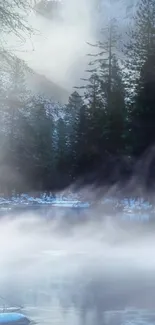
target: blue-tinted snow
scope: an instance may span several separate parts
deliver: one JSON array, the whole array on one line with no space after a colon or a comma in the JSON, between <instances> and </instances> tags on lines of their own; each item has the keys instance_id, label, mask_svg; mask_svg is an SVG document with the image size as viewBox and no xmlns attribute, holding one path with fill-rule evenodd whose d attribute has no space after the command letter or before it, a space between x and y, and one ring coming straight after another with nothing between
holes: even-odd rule
<instances>
[{"instance_id":1,"label":"blue-tinted snow","mask_svg":"<svg viewBox=\"0 0 155 325\"><path fill-rule=\"evenodd\" d=\"M0 324L3 323L9 323L21 320L22 319L26 317L22 314L18 313L0 313Z\"/></svg>"},{"instance_id":2,"label":"blue-tinted snow","mask_svg":"<svg viewBox=\"0 0 155 325\"><path fill-rule=\"evenodd\" d=\"M21 204L25 205L38 204L50 204L50 206L70 207L88 208L90 205L90 203L86 202L81 202L80 200L61 197L48 196L44 194L43 194L39 197L32 197L26 194L23 194L19 196L13 196L9 199L0 198L0 205L9 205L7 204L13 205L17 205Z\"/></svg>"},{"instance_id":3,"label":"blue-tinted snow","mask_svg":"<svg viewBox=\"0 0 155 325\"><path fill-rule=\"evenodd\" d=\"M60 208L83 209L87 209L91 208L91 202L86 202L80 201L80 198L76 195L72 193L66 194L60 193L55 195L51 193L51 194L47 195L46 193L42 193L41 195L37 197L29 196L28 194L16 195L12 195L12 197L7 199L0 197L0 203L1 209L10 209L10 207L15 206L23 205L24 206L41 205ZM125 220L148 221L152 215L151 213L154 212L154 207L147 201L142 198L126 198L118 200L118 199L105 196L101 201L100 199L100 204L102 205L103 213L106 213L108 207L108 211L116 212L118 216L120 212L121 217Z\"/></svg>"},{"instance_id":4,"label":"blue-tinted snow","mask_svg":"<svg viewBox=\"0 0 155 325\"><path fill-rule=\"evenodd\" d=\"M61 200L54 202L52 204L53 207L63 207L78 208L89 208L90 206L90 204L86 202L86 203L81 202L77 201L59 201Z\"/></svg>"},{"instance_id":5,"label":"blue-tinted snow","mask_svg":"<svg viewBox=\"0 0 155 325\"><path fill-rule=\"evenodd\" d=\"M60 196L57 197L50 195L43 194L39 197L34 197L30 196L27 194L23 194L21 195L13 196L7 199L2 197L0 197L0 203L1 205L6 204L10 204L14 205L19 204L31 204L35 203L40 204L44 204L70 206L76 206L89 207L91 203L87 202L81 202L80 200L68 197ZM111 205L115 205L116 207L121 206L123 207L123 210L127 211L134 210L132 209L139 211L142 209L146 211L151 210L152 206L149 202L142 199L141 198L137 199L131 198L132 199L127 198L121 199L123 200L119 200L112 198L108 198L104 197L100 202L103 206L107 204Z\"/></svg>"},{"instance_id":6,"label":"blue-tinted snow","mask_svg":"<svg viewBox=\"0 0 155 325\"><path fill-rule=\"evenodd\" d=\"M142 209L146 211L150 210L152 209L152 205L151 203L147 201L142 198L134 199L136 198L125 198L121 200L119 200L112 198L106 198L106 197L101 201L103 205L106 204L111 204L117 206L115 207L122 206L124 211L137 210L141 211Z\"/></svg>"}]
</instances>

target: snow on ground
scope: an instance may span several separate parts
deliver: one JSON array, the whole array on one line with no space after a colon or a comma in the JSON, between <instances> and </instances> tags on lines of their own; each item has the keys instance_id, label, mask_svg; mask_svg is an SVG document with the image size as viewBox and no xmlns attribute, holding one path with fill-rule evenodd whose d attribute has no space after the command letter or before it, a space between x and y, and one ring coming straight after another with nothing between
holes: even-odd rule
<instances>
[{"instance_id":1,"label":"snow on ground","mask_svg":"<svg viewBox=\"0 0 155 325\"><path fill-rule=\"evenodd\" d=\"M91 208L91 201L88 202L80 201L77 196L72 193L66 194L65 195L62 193L57 195L53 194L47 195L46 193L42 193L40 196L36 197L25 194L17 195L13 195L9 198L0 197L0 207L2 208L11 206L26 205L49 205L54 207L73 208ZM100 206L102 206L104 212L108 207L110 212L110 210L121 212L124 213L124 218L134 218L133 213L139 215L143 212L143 216L146 221L149 217L149 213L154 211L153 206L147 201L142 198L137 199L133 198L126 198L119 200L112 198L108 197L104 197L100 202Z\"/></svg>"},{"instance_id":2,"label":"snow on ground","mask_svg":"<svg viewBox=\"0 0 155 325\"><path fill-rule=\"evenodd\" d=\"M10 205L10 206L23 205L48 205L56 207L71 207L89 208L90 204L89 202L81 202L80 200L73 198L61 196L60 195L55 197L54 195L47 195L44 193L37 197L30 196L27 194L23 194L15 196L14 195L9 198L5 199L7 198L0 197L0 206L2 207Z\"/></svg>"},{"instance_id":3,"label":"snow on ground","mask_svg":"<svg viewBox=\"0 0 155 325\"><path fill-rule=\"evenodd\" d=\"M49 194L43 193L39 196L31 196L27 194L13 195L9 198L0 197L0 210L6 209L10 209L16 206L45 206L67 208L74 208L87 209L91 208L91 200L86 202L85 202L79 198L78 199L78 195L71 192L67 193ZM108 214L112 212L116 214L121 214L122 219L127 220L135 220L140 221L138 220L148 221L152 215L154 211L153 205L147 201L142 198L134 199L136 198L126 198L119 200L115 198L105 196L99 203L101 209L102 206L104 214Z\"/></svg>"}]
</instances>

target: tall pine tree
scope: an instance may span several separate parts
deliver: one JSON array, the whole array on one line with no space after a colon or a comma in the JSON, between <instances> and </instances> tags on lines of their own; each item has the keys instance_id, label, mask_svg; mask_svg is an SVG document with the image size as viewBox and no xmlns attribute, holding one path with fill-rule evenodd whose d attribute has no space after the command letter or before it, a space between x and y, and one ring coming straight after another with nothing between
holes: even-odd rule
<instances>
[{"instance_id":1,"label":"tall pine tree","mask_svg":"<svg viewBox=\"0 0 155 325\"><path fill-rule=\"evenodd\" d=\"M127 66L128 73L127 78L129 86L129 98L131 94L130 119L131 123L130 127L132 131L131 134L131 142L133 149L133 153L136 155L141 155L148 147L154 143L155 139L153 125L155 122L154 110L155 102L154 94L155 74L154 66L155 58L155 2L152 0L140 0L133 22L133 26L129 33L129 41L126 46Z\"/></svg>"}]
</instances>

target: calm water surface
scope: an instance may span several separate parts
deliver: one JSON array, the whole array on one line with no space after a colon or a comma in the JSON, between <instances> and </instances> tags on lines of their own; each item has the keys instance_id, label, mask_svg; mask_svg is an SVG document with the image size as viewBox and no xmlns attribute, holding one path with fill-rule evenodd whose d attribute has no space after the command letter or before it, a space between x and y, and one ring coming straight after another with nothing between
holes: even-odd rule
<instances>
[{"instance_id":1,"label":"calm water surface","mask_svg":"<svg viewBox=\"0 0 155 325\"><path fill-rule=\"evenodd\" d=\"M124 241L122 235L117 237L106 246L103 238L101 228L98 237L94 234L92 230L87 234L89 238L88 242L84 242L85 235L79 235L79 230L73 231L73 237L67 233L63 222L63 229L59 230L60 242L62 233L63 241L59 248L55 252L55 247L58 247L58 242L52 242L53 247L48 250L43 251L39 257L30 253L30 260L26 259L24 254L25 246L23 246L23 257L20 256L20 269L19 266L19 261L12 263L10 268L6 272L0 279L0 293L12 304L18 304L23 306L23 312L40 325L46 324L91 325L155 324L155 267L148 267L155 264L155 242L142 241L142 246L139 245L137 250L136 234L148 232L146 225L142 225L140 229L135 225L133 234L131 233L129 242ZM126 223L125 238L128 238L131 229ZM43 216L43 209L40 215ZM70 239L68 243L68 235ZM102 247L104 252L102 255Z\"/></svg>"}]
</instances>

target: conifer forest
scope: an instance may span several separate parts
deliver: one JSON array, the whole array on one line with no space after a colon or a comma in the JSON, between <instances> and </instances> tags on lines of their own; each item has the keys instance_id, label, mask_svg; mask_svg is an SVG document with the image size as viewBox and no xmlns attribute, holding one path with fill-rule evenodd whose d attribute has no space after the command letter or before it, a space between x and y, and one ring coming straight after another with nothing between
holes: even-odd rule
<instances>
[{"instance_id":1,"label":"conifer forest","mask_svg":"<svg viewBox=\"0 0 155 325\"><path fill-rule=\"evenodd\" d=\"M28 90L24 72L27 67L23 61L3 51L3 62L0 68L0 96L1 100L0 113L0 192L9 193L14 190L18 193L31 190L48 191L65 187L81 180L86 183L96 182L101 185L127 184L135 172L143 186L149 189L154 187L155 165L154 143L155 139L155 0L140 0L124 35L120 32L119 19L109 19L108 23L102 26L96 43L88 45L88 51L87 56L89 60L88 66L85 72L85 78L81 78L80 86L73 85L71 93L66 103L60 103L43 96L37 96ZM24 24L21 28L28 28ZM147 167L145 162L147 156ZM12 27L8 25L8 29Z\"/></svg>"}]
</instances>

